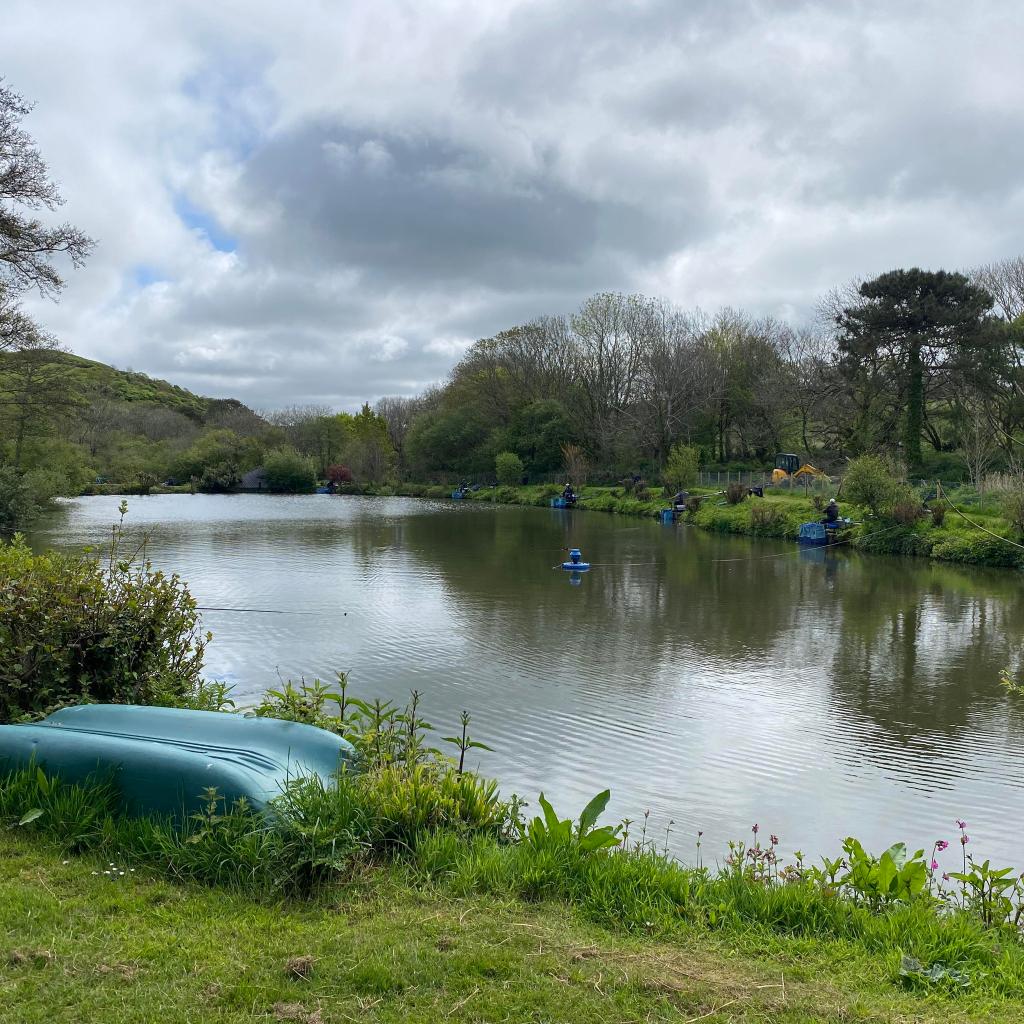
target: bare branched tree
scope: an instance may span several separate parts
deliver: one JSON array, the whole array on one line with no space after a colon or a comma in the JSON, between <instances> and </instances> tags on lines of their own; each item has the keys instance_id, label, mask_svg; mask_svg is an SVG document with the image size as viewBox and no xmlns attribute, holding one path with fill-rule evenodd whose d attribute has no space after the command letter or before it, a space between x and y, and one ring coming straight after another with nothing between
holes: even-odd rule
<instances>
[{"instance_id":1,"label":"bare branched tree","mask_svg":"<svg viewBox=\"0 0 1024 1024\"><path fill-rule=\"evenodd\" d=\"M36 324L21 308L12 292L4 284L0 283L0 352L38 348L56 348L55 339Z\"/></svg>"},{"instance_id":2,"label":"bare branched tree","mask_svg":"<svg viewBox=\"0 0 1024 1024\"><path fill-rule=\"evenodd\" d=\"M992 466L998 447L991 422L982 403L978 401L966 401L963 407L963 422L960 439L960 452L969 474L972 483L984 501L985 478Z\"/></svg>"},{"instance_id":3,"label":"bare branched tree","mask_svg":"<svg viewBox=\"0 0 1024 1024\"><path fill-rule=\"evenodd\" d=\"M64 203L56 184L49 179L47 166L33 140L21 123L33 107L20 94L0 84L0 282L12 293L34 289L42 295L55 296L65 283L53 260L57 255L63 256L76 267L81 265L93 247L93 241L78 229L67 223L47 225L36 215L43 211L54 211Z\"/></svg>"},{"instance_id":4,"label":"bare branched tree","mask_svg":"<svg viewBox=\"0 0 1024 1024\"><path fill-rule=\"evenodd\" d=\"M1024 314L1024 255L989 263L973 269L967 273L973 283L983 288L994 298L996 310L1008 321L1013 321Z\"/></svg>"},{"instance_id":5,"label":"bare branched tree","mask_svg":"<svg viewBox=\"0 0 1024 1024\"><path fill-rule=\"evenodd\" d=\"M419 397L385 396L378 400L375 406L375 413L385 421L390 439L396 454L400 470L405 471L405 443L408 432L413 420L423 407L423 402Z\"/></svg>"}]
</instances>

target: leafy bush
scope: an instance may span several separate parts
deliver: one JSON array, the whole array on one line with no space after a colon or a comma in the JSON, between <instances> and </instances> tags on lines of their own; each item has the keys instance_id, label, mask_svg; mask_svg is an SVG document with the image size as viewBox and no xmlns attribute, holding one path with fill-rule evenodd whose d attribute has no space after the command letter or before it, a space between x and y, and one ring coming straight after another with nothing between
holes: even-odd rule
<instances>
[{"instance_id":1,"label":"leafy bush","mask_svg":"<svg viewBox=\"0 0 1024 1024\"><path fill-rule=\"evenodd\" d=\"M726 500L730 505L740 504L747 496L747 486L734 482L728 484L725 492Z\"/></svg>"},{"instance_id":2,"label":"leafy bush","mask_svg":"<svg viewBox=\"0 0 1024 1024\"><path fill-rule=\"evenodd\" d=\"M783 508L776 504L768 502L754 504L751 508L751 526L754 533L776 535L785 520L785 513Z\"/></svg>"},{"instance_id":3,"label":"leafy bush","mask_svg":"<svg viewBox=\"0 0 1024 1024\"><path fill-rule=\"evenodd\" d=\"M888 505L892 504L896 498L899 485L890 466L881 457L865 455L851 461L843 479L844 497L855 504L866 507L877 515Z\"/></svg>"},{"instance_id":4,"label":"leafy bush","mask_svg":"<svg viewBox=\"0 0 1024 1024\"><path fill-rule=\"evenodd\" d=\"M701 505L705 499L705 495L690 495L685 502L686 511L692 516L696 514L700 509Z\"/></svg>"},{"instance_id":5,"label":"leafy bush","mask_svg":"<svg viewBox=\"0 0 1024 1024\"><path fill-rule=\"evenodd\" d=\"M203 491L213 493L225 492L231 490L240 484L242 476L239 466L235 462L225 461L205 467L199 480L199 488Z\"/></svg>"},{"instance_id":6,"label":"leafy bush","mask_svg":"<svg viewBox=\"0 0 1024 1024\"><path fill-rule=\"evenodd\" d=\"M672 489L677 490L693 486L697 479L700 452L699 448L678 443L672 446L664 469L663 478L666 485Z\"/></svg>"},{"instance_id":7,"label":"leafy bush","mask_svg":"<svg viewBox=\"0 0 1024 1024\"><path fill-rule=\"evenodd\" d=\"M199 680L207 635L202 635L194 599L178 576L168 576L121 554L123 541L118 530L108 559L103 564L92 558L53 553L34 555L20 536L0 548L0 722L44 714L58 707L85 701L152 704L173 703L185 695Z\"/></svg>"},{"instance_id":8,"label":"leafy bush","mask_svg":"<svg viewBox=\"0 0 1024 1024\"><path fill-rule=\"evenodd\" d=\"M233 431L226 429L216 429L206 433L173 459L168 468L171 477L180 481L201 480L208 471L215 478L220 467L237 467L238 471L244 472L257 464L259 456L257 443L254 439L241 437ZM136 471L134 466L130 472Z\"/></svg>"},{"instance_id":9,"label":"leafy bush","mask_svg":"<svg viewBox=\"0 0 1024 1024\"><path fill-rule=\"evenodd\" d=\"M268 488L275 493L302 493L311 491L316 485L316 471L312 459L305 457L294 449L285 447L277 449L269 453L264 462L264 469Z\"/></svg>"},{"instance_id":10,"label":"leafy bush","mask_svg":"<svg viewBox=\"0 0 1024 1024\"><path fill-rule=\"evenodd\" d=\"M504 451L497 454L495 458L495 469L497 478L500 483L509 486L518 484L522 478L524 470L523 462L517 454L509 451Z\"/></svg>"},{"instance_id":11,"label":"leafy bush","mask_svg":"<svg viewBox=\"0 0 1024 1024\"><path fill-rule=\"evenodd\" d=\"M926 892L929 881L928 869L921 849L908 859L906 846L902 843L894 845L877 857L867 853L859 841L849 836L844 842L843 849L846 854L847 871L839 878L839 884L852 894L855 899L864 900L875 910L898 901L908 902Z\"/></svg>"},{"instance_id":12,"label":"leafy bush","mask_svg":"<svg viewBox=\"0 0 1024 1024\"><path fill-rule=\"evenodd\" d=\"M23 475L11 467L0 467L0 530L12 531L31 522L40 513L41 508Z\"/></svg>"},{"instance_id":13,"label":"leafy bush","mask_svg":"<svg viewBox=\"0 0 1024 1024\"><path fill-rule=\"evenodd\" d=\"M23 473L11 467L0 466L0 531L11 532L29 524L44 511L52 498L66 489L66 482L57 475L40 470Z\"/></svg>"},{"instance_id":14,"label":"leafy bush","mask_svg":"<svg viewBox=\"0 0 1024 1024\"><path fill-rule=\"evenodd\" d=\"M596 827L597 820L608 804L611 792L606 789L591 800L581 814L577 825L570 819L560 820L552 806L541 793L538 799L543 815L536 817L521 827L521 838L526 847L536 852L575 845L581 853L587 853L618 846L621 826L606 826Z\"/></svg>"},{"instance_id":15,"label":"leafy bush","mask_svg":"<svg viewBox=\"0 0 1024 1024\"><path fill-rule=\"evenodd\" d=\"M942 502L934 502L929 507L932 521L932 525L936 528L940 528L944 525L947 509L946 505Z\"/></svg>"},{"instance_id":16,"label":"leafy bush","mask_svg":"<svg viewBox=\"0 0 1024 1024\"><path fill-rule=\"evenodd\" d=\"M888 516L901 525L912 525L922 517L922 506L916 496L900 495L891 505L888 510Z\"/></svg>"}]
</instances>

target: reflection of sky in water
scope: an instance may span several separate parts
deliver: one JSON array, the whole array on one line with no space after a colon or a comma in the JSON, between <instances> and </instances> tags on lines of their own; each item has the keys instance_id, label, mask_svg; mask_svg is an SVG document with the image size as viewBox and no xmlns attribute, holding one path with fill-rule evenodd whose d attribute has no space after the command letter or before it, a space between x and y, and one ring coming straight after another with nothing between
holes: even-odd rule
<instances>
[{"instance_id":1,"label":"reflection of sky in water","mask_svg":"<svg viewBox=\"0 0 1024 1024\"><path fill-rule=\"evenodd\" d=\"M612 812L638 818L647 807L657 831L674 819L672 846L685 858L697 828L705 830L705 853L715 855L729 836L746 836L753 821L781 836L786 850L833 851L848 833L877 848L899 839L929 847L960 815L971 823L975 851L1014 862L1012 827L1024 808L1024 709L1014 709L997 686L998 670L1019 657L1024 611L1019 575L799 549L600 515L396 499L163 496L130 500L129 524L151 532L149 552L159 566L181 573L202 605L286 610L287 614L206 612L206 625L216 634L207 656L207 674L234 682L237 696L250 699L287 676L331 679L337 669L350 670L356 692L403 701L412 687L424 691L429 720L449 735L463 706L473 713L473 733L496 749L480 755L482 769L531 798L542 788L568 814L606 784L613 790ZM65 519L35 541L73 546L100 542L116 514L117 498L88 498L73 502ZM596 564L576 585L557 566L572 541Z\"/></svg>"}]
</instances>

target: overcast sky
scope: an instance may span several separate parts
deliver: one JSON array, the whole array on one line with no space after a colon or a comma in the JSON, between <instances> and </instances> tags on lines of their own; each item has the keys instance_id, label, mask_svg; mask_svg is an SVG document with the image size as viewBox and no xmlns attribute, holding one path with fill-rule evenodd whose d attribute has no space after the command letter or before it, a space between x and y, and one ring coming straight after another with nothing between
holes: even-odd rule
<instances>
[{"instance_id":1,"label":"overcast sky","mask_svg":"<svg viewBox=\"0 0 1024 1024\"><path fill-rule=\"evenodd\" d=\"M202 394L239 397L259 409L310 401L347 409L385 394L411 394L444 376L469 342L540 314L570 311L595 290L637 290L708 310L727 303L800 321L831 285L904 265L962 267L1024 251L1024 4L1006 2L731 2L727 0L343 0L285 3L280 0L90 0L2 0L0 76L38 105L26 122L64 191L67 217L99 241L88 268L73 274L60 305L33 304L40 319L76 352L172 380Z\"/></svg>"}]
</instances>

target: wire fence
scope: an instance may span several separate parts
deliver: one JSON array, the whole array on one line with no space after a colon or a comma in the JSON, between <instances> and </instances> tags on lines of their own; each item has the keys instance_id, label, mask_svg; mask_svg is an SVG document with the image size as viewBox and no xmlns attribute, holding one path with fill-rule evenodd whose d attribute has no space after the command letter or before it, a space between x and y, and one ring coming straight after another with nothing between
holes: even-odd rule
<instances>
[{"instance_id":1,"label":"wire fence","mask_svg":"<svg viewBox=\"0 0 1024 1024\"><path fill-rule=\"evenodd\" d=\"M723 470L700 470L698 474L698 485L707 488L726 489L732 482L749 487L767 487L772 485L772 475L770 470L737 471ZM816 476L812 474L806 474L797 478L790 477L780 483L782 488L792 490L799 493L816 494L833 491L837 485L838 479L826 475Z\"/></svg>"}]
</instances>

